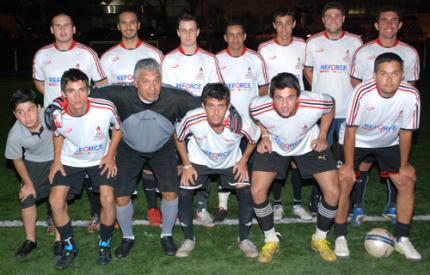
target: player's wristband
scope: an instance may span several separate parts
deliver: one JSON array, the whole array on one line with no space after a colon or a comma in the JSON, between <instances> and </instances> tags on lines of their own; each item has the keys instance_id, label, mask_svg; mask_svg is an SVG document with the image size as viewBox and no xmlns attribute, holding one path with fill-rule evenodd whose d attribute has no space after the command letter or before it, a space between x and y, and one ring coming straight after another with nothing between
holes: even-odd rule
<instances>
[{"instance_id":1,"label":"player's wristband","mask_svg":"<svg viewBox=\"0 0 430 275\"><path fill-rule=\"evenodd\" d=\"M189 165L183 165L183 169L187 170L188 169L192 168L193 167L190 163Z\"/></svg>"}]
</instances>

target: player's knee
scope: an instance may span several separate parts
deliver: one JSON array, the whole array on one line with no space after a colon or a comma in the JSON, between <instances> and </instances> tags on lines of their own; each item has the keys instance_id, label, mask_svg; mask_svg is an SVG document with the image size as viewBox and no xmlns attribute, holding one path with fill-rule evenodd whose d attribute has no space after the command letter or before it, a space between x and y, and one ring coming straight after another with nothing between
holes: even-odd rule
<instances>
[{"instance_id":1,"label":"player's knee","mask_svg":"<svg viewBox=\"0 0 430 275\"><path fill-rule=\"evenodd\" d=\"M355 183L353 180L345 179L341 181L339 181L339 193L345 193L349 194L351 193Z\"/></svg>"},{"instance_id":2,"label":"player's knee","mask_svg":"<svg viewBox=\"0 0 430 275\"><path fill-rule=\"evenodd\" d=\"M324 200L332 205L337 205L340 196L340 192L339 188L331 188L331 189L323 193Z\"/></svg>"},{"instance_id":3,"label":"player's knee","mask_svg":"<svg viewBox=\"0 0 430 275\"><path fill-rule=\"evenodd\" d=\"M252 198L255 203L259 203L265 201L267 195L263 188L260 187L256 185L252 185L251 188L251 190Z\"/></svg>"},{"instance_id":4,"label":"player's knee","mask_svg":"<svg viewBox=\"0 0 430 275\"><path fill-rule=\"evenodd\" d=\"M122 197L116 197L115 200L116 205L120 207L126 206L130 201L130 197L124 196Z\"/></svg>"},{"instance_id":5,"label":"player's knee","mask_svg":"<svg viewBox=\"0 0 430 275\"><path fill-rule=\"evenodd\" d=\"M100 194L100 202L103 208L110 208L114 206L115 204L115 202L114 195L109 193L107 194Z\"/></svg>"},{"instance_id":6,"label":"player's knee","mask_svg":"<svg viewBox=\"0 0 430 275\"><path fill-rule=\"evenodd\" d=\"M54 213L62 210L63 208L64 210L65 202L65 201L62 195L57 193L58 192L52 192L49 197L49 201L51 208Z\"/></svg>"},{"instance_id":7,"label":"player's knee","mask_svg":"<svg viewBox=\"0 0 430 275\"><path fill-rule=\"evenodd\" d=\"M171 201L176 200L177 196L177 193L175 192L162 192L162 198L166 200Z\"/></svg>"},{"instance_id":8,"label":"player's knee","mask_svg":"<svg viewBox=\"0 0 430 275\"><path fill-rule=\"evenodd\" d=\"M32 195L27 196L23 201L21 201L20 205L21 203L21 209L25 209L31 207L36 204L36 198Z\"/></svg>"}]
</instances>

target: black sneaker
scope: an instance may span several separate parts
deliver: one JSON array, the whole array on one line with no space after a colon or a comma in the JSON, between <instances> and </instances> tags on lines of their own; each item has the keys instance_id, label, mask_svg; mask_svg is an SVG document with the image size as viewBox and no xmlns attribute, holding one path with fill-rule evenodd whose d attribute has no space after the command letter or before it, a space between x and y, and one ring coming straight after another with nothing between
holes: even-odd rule
<instances>
[{"instance_id":1,"label":"black sneaker","mask_svg":"<svg viewBox=\"0 0 430 275\"><path fill-rule=\"evenodd\" d=\"M216 211L213 216L213 222L218 223L223 222L227 216L227 210L219 207Z\"/></svg>"},{"instance_id":2,"label":"black sneaker","mask_svg":"<svg viewBox=\"0 0 430 275\"><path fill-rule=\"evenodd\" d=\"M37 248L37 243L29 240L25 240L20 247L19 247L14 256L17 259L22 259L32 252L33 250Z\"/></svg>"},{"instance_id":3,"label":"black sneaker","mask_svg":"<svg viewBox=\"0 0 430 275\"><path fill-rule=\"evenodd\" d=\"M61 241L55 241L53 248L53 255L55 260L60 260L63 254L63 248L64 250L63 242Z\"/></svg>"},{"instance_id":4,"label":"black sneaker","mask_svg":"<svg viewBox=\"0 0 430 275\"><path fill-rule=\"evenodd\" d=\"M64 270L65 269L72 264L77 254L77 251L75 250L63 250L63 253L61 257L57 262L56 265L56 269L60 270Z\"/></svg>"},{"instance_id":5,"label":"black sneaker","mask_svg":"<svg viewBox=\"0 0 430 275\"><path fill-rule=\"evenodd\" d=\"M123 238L119 246L115 251L115 256L118 258L122 258L127 257L134 244L134 240L129 238Z\"/></svg>"},{"instance_id":6,"label":"black sneaker","mask_svg":"<svg viewBox=\"0 0 430 275\"><path fill-rule=\"evenodd\" d=\"M97 261L98 264L101 265L105 265L109 263L112 259L111 251L111 247L109 246L99 246L99 257Z\"/></svg>"},{"instance_id":7,"label":"black sneaker","mask_svg":"<svg viewBox=\"0 0 430 275\"><path fill-rule=\"evenodd\" d=\"M163 249L165 254L169 256L174 256L176 253L177 249L175 244L174 244L172 236L165 236L160 239L161 245Z\"/></svg>"}]
</instances>

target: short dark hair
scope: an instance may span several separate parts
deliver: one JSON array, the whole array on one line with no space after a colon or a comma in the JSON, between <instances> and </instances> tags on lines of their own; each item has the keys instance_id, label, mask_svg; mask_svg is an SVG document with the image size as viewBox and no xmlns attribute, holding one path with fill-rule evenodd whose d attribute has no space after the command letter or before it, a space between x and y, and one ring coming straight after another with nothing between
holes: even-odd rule
<instances>
[{"instance_id":1,"label":"short dark hair","mask_svg":"<svg viewBox=\"0 0 430 275\"><path fill-rule=\"evenodd\" d=\"M381 13L388 12L394 12L398 15L399 19L399 22L403 21L402 20L402 14L401 10L397 7L392 5L385 5L383 6L382 6L377 10L375 20L377 22L379 21L381 14Z\"/></svg>"},{"instance_id":2,"label":"short dark hair","mask_svg":"<svg viewBox=\"0 0 430 275\"><path fill-rule=\"evenodd\" d=\"M327 10L331 9L335 9L341 11L342 15L346 15L344 14L346 13L344 5L341 3L336 1L332 1L325 4L322 9L322 13L321 14L323 18Z\"/></svg>"},{"instance_id":3,"label":"short dark hair","mask_svg":"<svg viewBox=\"0 0 430 275\"><path fill-rule=\"evenodd\" d=\"M61 12L55 15L51 18L51 26L53 26L53 21L55 17L61 16L65 16L69 17L73 26L75 25L73 20L71 16L63 12Z\"/></svg>"},{"instance_id":4,"label":"short dark hair","mask_svg":"<svg viewBox=\"0 0 430 275\"><path fill-rule=\"evenodd\" d=\"M270 97L272 97L273 98L275 90L281 90L285 88L288 88L295 89L297 93L297 97L299 97L301 92L300 87L299 81L295 75L290 73L284 72L285 73L280 73L273 77L270 83Z\"/></svg>"},{"instance_id":5,"label":"short dark hair","mask_svg":"<svg viewBox=\"0 0 430 275\"><path fill-rule=\"evenodd\" d=\"M80 70L75 68L72 68L64 72L61 78L61 90L64 91L65 91L65 87L69 81L74 82L80 81L84 81L85 82L87 87L89 87L89 80L87 75Z\"/></svg>"},{"instance_id":6,"label":"short dark hair","mask_svg":"<svg viewBox=\"0 0 430 275\"><path fill-rule=\"evenodd\" d=\"M291 16L294 21L296 20L296 15L295 11L291 9L291 8L287 6L282 6L284 7L280 7L275 10L272 15L272 22L275 23L277 17L290 16Z\"/></svg>"},{"instance_id":7,"label":"short dark hair","mask_svg":"<svg viewBox=\"0 0 430 275\"><path fill-rule=\"evenodd\" d=\"M205 105L209 97L210 98L214 98L221 101L222 100L226 100L228 105L229 103L230 105L230 90L222 83L209 83L204 86L201 96L201 100L204 105Z\"/></svg>"},{"instance_id":8,"label":"short dark hair","mask_svg":"<svg viewBox=\"0 0 430 275\"><path fill-rule=\"evenodd\" d=\"M121 11L118 15L117 21L118 21L117 23L121 22L120 21L120 16L125 13L131 13L135 15L137 19L138 22L140 22L140 13L138 13L138 11L134 9L130 8L126 8L122 10Z\"/></svg>"},{"instance_id":9,"label":"short dark hair","mask_svg":"<svg viewBox=\"0 0 430 275\"><path fill-rule=\"evenodd\" d=\"M13 93L10 99L10 105L13 111L14 110L15 110L18 104L24 103L26 102L30 102L36 105L38 104L37 101L37 96L35 92L31 89L19 89Z\"/></svg>"},{"instance_id":10,"label":"short dark hair","mask_svg":"<svg viewBox=\"0 0 430 275\"><path fill-rule=\"evenodd\" d=\"M374 72L376 73L378 69L380 64L385 63L393 62L397 62L400 64L402 71L403 69L403 64L404 62L400 56L395 53L391 52L387 52L377 56L374 63Z\"/></svg>"},{"instance_id":11,"label":"short dark hair","mask_svg":"<svg viewBox=\"0 0 430 275\"><path fill-rule=\"evenodd\" d=\"M177 21L177 30L179 27L179 25L181 21L193 21L197 24L196 25L198 29L199 25L197 21L196 17L187 12L182 13L178 18Z\"/></svg>"},{"instance_id":12,"label":"short dark hair","mask_svg":"<svg viewBox=\"0 0 430 275\"><path fill-rule=\"evenodd\" d=\"M227 28L231 26L240 26L242 29L244 33L246 33L246 29L244 23L238 18L230 18L226 23L225 32L227 32Z\"/></svg>"}]
</instances>

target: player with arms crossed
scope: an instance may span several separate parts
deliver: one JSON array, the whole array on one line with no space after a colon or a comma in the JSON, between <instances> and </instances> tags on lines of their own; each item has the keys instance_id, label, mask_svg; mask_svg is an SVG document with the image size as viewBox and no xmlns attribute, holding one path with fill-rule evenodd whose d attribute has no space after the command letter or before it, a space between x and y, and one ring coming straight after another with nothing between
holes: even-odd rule
<instances>
[{"instance_id":1,"label":"player with arms crossed","mask_svg":"<svg viewBox=\"0 0 430 275\"><path fill-rule=\"evenodd\" d=\"M187 257L195 247L195 240L193 230L193 197L195 189L207 189L206 185L211 183L208 179L210 175L218 175L222 186L229 189L235 188L238 197L239 225L239 247L247 257L257 257L258 253L255 246L248 238L252 222L253 211L251 194L249 184L249 178L247 162L255 147L256 141L260 134L259 128L247 117L242 117L242 126L239 133L231 131L228 127L230 122L228 110L230 106L230 90L221 83L206 84L201 95L202 107L189 111L176 128L176 145L183 164L179 195L179 219L186 238L176 253L176 257ZM249 141L243 154L240 148L240 144L243 136ZM185 139L189 134L191 136L186 146Z\"/></svg>"},{"instance_id":2,"label":"player with arms crossed","mask_svg":"<svg viewBox=\"0 0 430 275\"><path fill-rule=\"evenodd\" d=\"M54 221L57 227L64 245L63 256L56 262L56 268L62 270L72 264L77 253L77 249L74 239L72 227L67 207L66 199L67 193L79 194L82 187L85 174L89 175L94 189L99 189L100 193L101 213L101 221L99 239L99 253L98 264L108 264L111 260L110 242L114 227L115 215L115 204L113 188L117 169L115 161L115 153L121 137L119 121L115 106L110 101L98 99L88 98L89 91L89 80L85 73L75 68L66 71L61 78L62 93L65 98L64 113L62 117L62 125L55 130L54 145L54 160L49 175L52 187L49 199L52 208ZM109 134L112 124L112 142L110 142ZM48 107L45 113L51 112L53 108Z\"/></svg>"},{"instance_id":3,"label":"player with arms crossed","mask_svg":"<svg viewBox=\"0 0 430 275\"><path fill-rule=\"evenodd\" d=\"M272 79L270 85L270 95L255 98L251 101L250 108L251 117L261 125L262 133L262 138L258 146L253 168L251 189L254 203L254 210L259 224L265 235L265 244L259 254L258 261L264 263L271 262L273 255L280 249L279 240L275 231L273 217L273 210L267 198L268 191L273 180L279 175L285 176L290 161L295 160L301 173L305 178L313 177L319 185L323 193L323 197L318 206L318 210L316 231L312 238L311 245L312 249L319 252L321 257L326 261L336 261L336 256L325 238L335 218L339 195L338 173L336 167L336 161L326 141L326 137L334 115L334 100L326 94L309 92L301 92L298 80L292 73L280 73ZM320 126L316 123L320 120Z\"/></svg>"},{"instance_id":4,"label":"player with arms crossed","mask_svg":"<svg viewBox=\"0 0 430 275\"><path fill-rule=\"evenodd\" d=\"M343 144L344 163L339 170L340 187L341 191L338 211L336 216L334 228L336 237L336 254L340 257L349 257L349 251L346 239L347 229L347 220L349 205L349 197L356 179L356 172L361 161L369 155L375 158L379 166L381 173L387 174L397 188L398 193L396 205L398 212L395 234L396 239L395 248L409 260L421 260L421 256L415 249L409 239L410 226L413 213L415 197L414 190L416 178L415 170L409 162L412 143L412 133L419 128L420 108L420 98L419 93L413 86L402 80L404 76L403 69L403 61L397 54L388 52L380 55L376 58L374 68L375 79L357 86L349 103L345 129L341 133L340 143Z\"/></svg>"}]
</instances>

